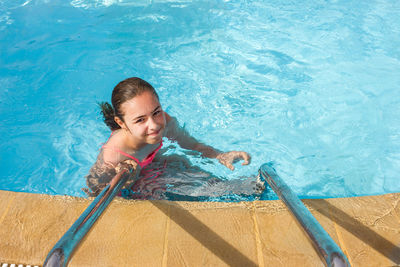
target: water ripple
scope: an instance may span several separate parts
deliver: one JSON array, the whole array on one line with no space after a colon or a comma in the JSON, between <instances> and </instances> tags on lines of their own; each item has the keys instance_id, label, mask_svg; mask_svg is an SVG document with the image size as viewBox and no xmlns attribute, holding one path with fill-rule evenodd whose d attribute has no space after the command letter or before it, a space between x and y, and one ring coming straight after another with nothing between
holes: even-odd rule
<instances>
[{"instance_id":1,"label":"water ripple","mask_svg":"<svg viewBox=\"0 0 400 267\"><path fill-rule=\"evenodd\" d=\"M397 175L399 168L399 104L400 38L399 3L383 1L337 1L319 2L276 1L270 4L263 1L148 1L102 0L38 1L9 1L0 3L1 57L0 88L1 138L1 166L7 182L2 185L17 190L78 195L84 182L83 177L96 157L99 144L106 139L108 132L99 117L95 102L109 100L111 91L117 82L129 76L140 76L154 85L158 91L164 108L173 115L198 139L222 150L246 150L253 156L252 164L231 172L214 162L207 163L193 156L189 157L193 164L218 177L233 181L239 177L252 177L263 162L274 161L281 176L302 196L346 196L398 191ZM30 151L37 151L36 157L30 157ZM36 182L40 178L47 184Z\"/></svg>"}]
</instances>

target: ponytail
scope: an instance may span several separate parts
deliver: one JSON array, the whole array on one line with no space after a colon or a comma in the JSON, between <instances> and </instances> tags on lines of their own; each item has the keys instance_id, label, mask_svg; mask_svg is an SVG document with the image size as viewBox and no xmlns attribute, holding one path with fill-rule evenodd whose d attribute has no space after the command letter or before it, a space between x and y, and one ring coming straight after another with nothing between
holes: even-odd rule
<instances>
[{"instance_id":1,"label":"ponytail","mask_svg":"<svg viewBox=\"0 0 400 267\"><path fill-rule=\"evenodd\" d=\"M103 116L104 123L113 131L122 128L115 122L114 118L115 116L115 112L112 106L107 102L100 102L98 104L101 110L101 113Z\"/></svg>"}]
</instances>

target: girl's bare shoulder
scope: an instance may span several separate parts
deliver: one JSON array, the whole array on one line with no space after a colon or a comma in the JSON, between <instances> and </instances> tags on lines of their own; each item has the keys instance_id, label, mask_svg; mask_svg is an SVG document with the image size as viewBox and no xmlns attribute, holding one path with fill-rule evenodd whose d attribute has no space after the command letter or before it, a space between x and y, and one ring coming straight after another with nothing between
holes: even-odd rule
<instances>
[{"instance_id":1,"label":"girl's bare shoulder","mask_svg":"<svg viewBox=\"0 0 400 267\"><path fill-rule=\"evenodd\" d=\"M103 163L113 165L114 167L120 162L125 159L124 158L122 154L117 151L122 150L123 150L123 138L124 138L123 134L120 130L116 130L118 131L113 132L112 136L109 139L103 146L101 150L101 154Z\"/></svg>"},{"instance_id":2,"label":"girl's bare shoulder","mask_svg":"<svg viewBox=\"0 0 400 267\"><path fill-rule=\"evenodd\" d=\"M103 147L101 152L102 156L102 163L108 166L111 166L116 167L118 163L124 160L124 159L123 155L114 149L110 147Z\"/></svg>"}]
</instances>

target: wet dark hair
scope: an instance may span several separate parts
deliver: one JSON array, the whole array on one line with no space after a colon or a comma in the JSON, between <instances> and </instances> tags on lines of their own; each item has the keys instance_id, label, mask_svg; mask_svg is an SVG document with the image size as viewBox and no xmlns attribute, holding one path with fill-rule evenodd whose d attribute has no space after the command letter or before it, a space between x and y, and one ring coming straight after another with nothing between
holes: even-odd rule
<instances>
[{"instance_id":1,"label":"wet dark hair","mask_svg":"<svg viewBox=\"0 0 400 267\"><path fill-rule=\"evenodd\" d=\"M136 77L132 77L124 80L117 84L113 89L111 101L112 105L107 102L103 102L99 103L105 124L112 130L116 130L122 128L115 122L114 117L119 117L123 121L123 114L121 110L121 105L125 102L147 91L153 93L159 100L159 98L154 88L147 82L141 79Z\"/></svg>"}]
</instances>

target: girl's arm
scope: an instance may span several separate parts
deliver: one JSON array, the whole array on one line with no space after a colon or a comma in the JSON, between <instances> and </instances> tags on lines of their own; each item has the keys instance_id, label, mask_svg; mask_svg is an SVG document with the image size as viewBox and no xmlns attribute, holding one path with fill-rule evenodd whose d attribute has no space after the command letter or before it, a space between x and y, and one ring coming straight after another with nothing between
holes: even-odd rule
<instances>
[{"instance_id":1,"label":"girl's arm","mask_svg":"<svg viewBox=\"0 0 400 267\"><path fill-rule=\"evenodd\" d=\"M251 158L249 154L243 151L237 151L223 152L212 147L199 142L187 132L184 128L180 126L176 118L172 117L165 112L166 119L167 123L166 132L166 137L176 142L183 148L200 152L204 156L210 158L218 158L219 162L227 167L232 170L234 169L233 163L237 160L243 159L244 161L241 165L246 165L250 163Z\"/></svg>"},{"instance_id":2,"label":"girl's arm","mask_svg":"<svg viewBox=\"0 0 400 267\"><path fill-rule=\"evenodd\" d=\"M86 177L86 181L88 188L81 188L88 196L97 196L111 180L121 169L123 163L127 164L130 170L133 172L138 168L138 164L133 160L130 159L126 160L120 160L119 155L115 153L115 151L105 148L103 148L98 157L96 161L89 171L89 173ZM128 187L134 183L133 177L126 182L125 187Z\"/></svg>"}]
</instances>

